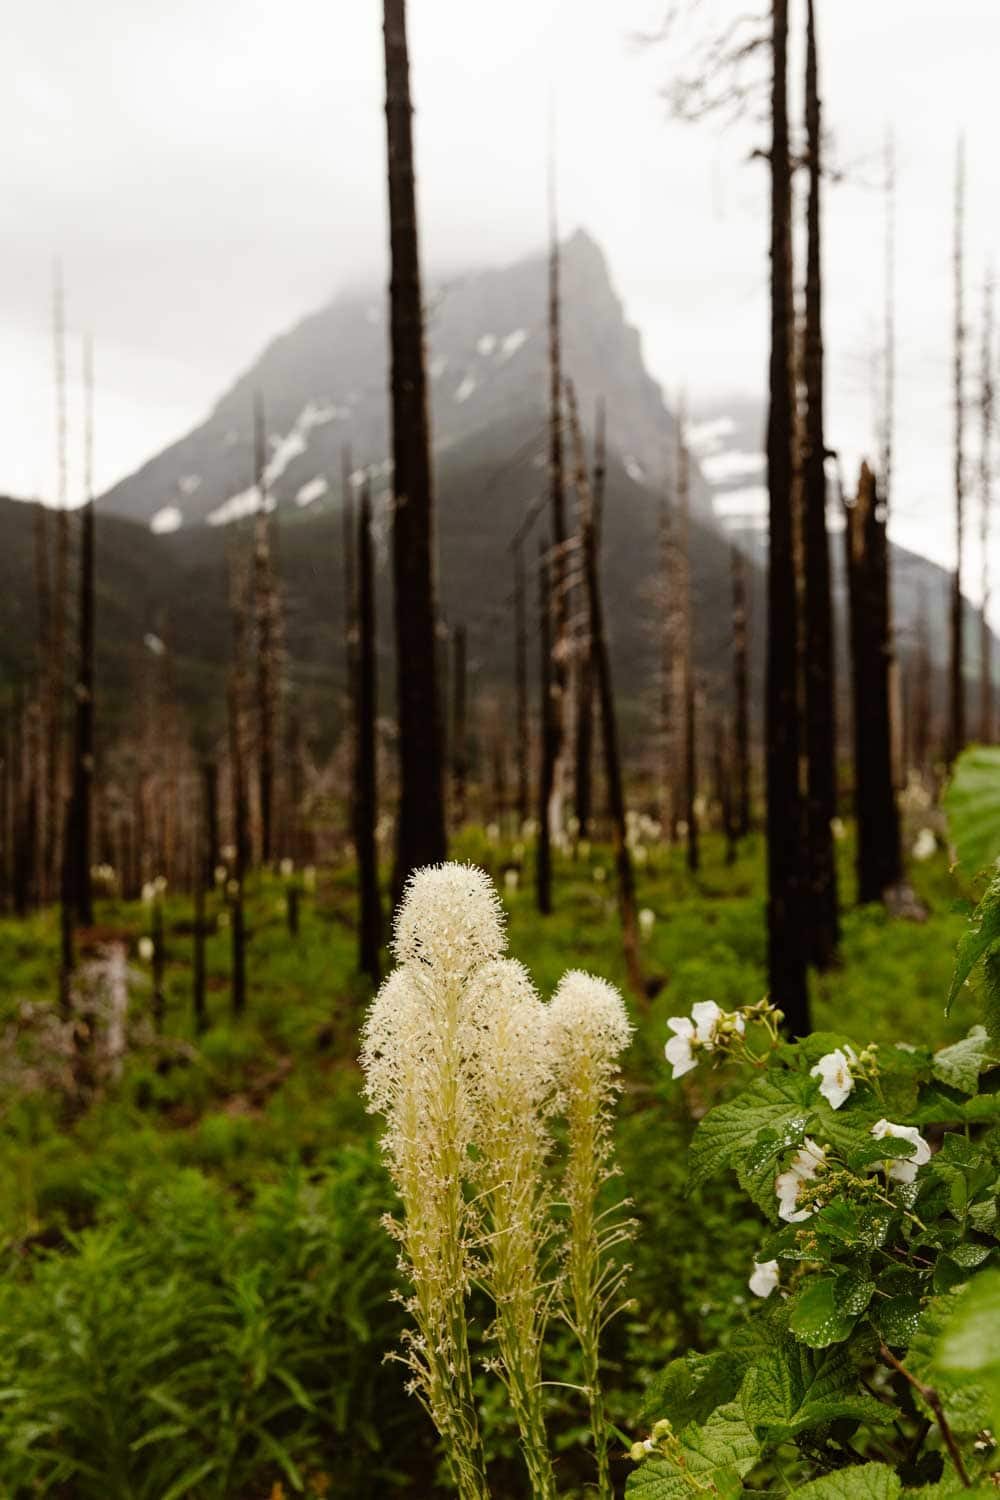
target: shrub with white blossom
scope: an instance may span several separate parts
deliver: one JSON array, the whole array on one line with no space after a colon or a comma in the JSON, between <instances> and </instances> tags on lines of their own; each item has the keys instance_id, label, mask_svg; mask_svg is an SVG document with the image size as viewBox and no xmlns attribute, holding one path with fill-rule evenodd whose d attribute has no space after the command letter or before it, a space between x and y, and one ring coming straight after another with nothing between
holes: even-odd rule
<instances>
[{"instance_id":1,"label":"shrub with white blossom","mask_svg":"<svg viewBox=\"0 0 1000 1500\"><path fill-rule=\"evenodd\" d=\"M722 1350L680 1356L655 1379L643 1407L652 1428L630 1448L636 1467L625 1490L646 1500L674 1500L695 1491L727 1497L777 1486L809 1500L896 1500L909 1492L923 1500L952 1500L963 1488L1000 1486L995 1434L1000 1411L1000 881L995 878L959 946L950 1001L982 962L987 1015L964 1039L935 1052L904 1041L889 1047L863 1046L837 1034L816 1034L791 1045L779 1033L780 1014L765 1003L728 1013L709 1001L670 1021L666 1053L676 1079L706 1063L743 1066L743 1086L699 1120L689 1152L689 1183L694 1190L722 1171L733 1171L767 1226L747 1276L754 1309L747 1330Z\"/></svg>"}]
</instances>

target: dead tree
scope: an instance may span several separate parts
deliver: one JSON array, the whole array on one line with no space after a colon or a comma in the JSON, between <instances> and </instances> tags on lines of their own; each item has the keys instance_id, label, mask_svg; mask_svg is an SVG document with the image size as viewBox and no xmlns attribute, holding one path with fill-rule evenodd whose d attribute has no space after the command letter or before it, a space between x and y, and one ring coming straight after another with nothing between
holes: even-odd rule
<instances>
[{"instance_id":1,"label":"dead tree","mask_svg":"<svg viewBox=\"0 0 1000 1500\"><path fill-rule=\"evenodd\" d=\"M551 571L547 545L541 541L539 549L538 582L540 697L539 711L540 741L538 793L538 820L535 867L536 906L540 914L547 915L552 912L552 846L551 829L548 815L555 769L554 743L557 733L555 718L553 680Z\"/></svg>"},{"instance_id":2,"label":"dead tree","mask_svg":"<svg viewBox=\"0 0 1000 1500\"><path fill-rule=\"evenodd\" d=\"M75 700L74 769L73 781L74 891L78 921L82 927L92 927L94 918L91 881L92 799L94 776L94 662L95 634L95 509L92 491L93 415L92 410L93 388L92 349L88 338L84 351L84 382L86 401L85 441L85 504L81 513L81 532L77 674Z\"/></svg>"},{"instance_id":3,"label":"dead tree","mask_svg":"<svg viewBox=\"0 0 1000 1500\"><path fill-rule=\"evenodd\" d=\"M696 874L700 865L700 851L697 800L698 767L697 760L697 687L695 677L693 646L693 613L690 532L690 500L689 461L685 432L685 413L682 401L678 413L677 462L677 499L678 519L676 543L676 577L680 616L682 622L679 649L682 682L684 725L684 800L686 831L686 860L689 871Z\"/></svg>"},{"instance_id":4,"label":"dead tree","mask_svg":"<svg viewBox=\"0 0 1000 1500\"><path fill-rule=\"evenodd\" d=\"M566 391L574 460L574 474L580 520L580 533L589 627L600 711L605 773L617 876L619 910L621 919L625 962L630 986L637 999L645 1002L647 997L639 956L639 940L634 876L627 838L626 807L610 661L605 633L594 521L594 509L573 385L567 380Z\"/></svg>"},{"instance_id":5,"label":"dead tree","mask_svg":"<svg viewBox=\"0 0 1000 1500\"><path fill-rule=\"evenodd\" d=\"M832 609L829 544L827 531L824 414L824 358L822 325L821 210L821 126L814 0L808 0L805 93L809 185L808 189L804 359L806 404L803 485L803 543L805 586L805 610L803 636L805 701L805 746L807 765L806 816L808 873L807 924L808 957L819 969L827 969L834 960L839 940L838 894L832 822L836 812L836 740Z\"/></svg>"},{"instance_id":6,"label":"dead tree","mask_svg":"<svg viewBox=\"0 0 1000 1500\"><path fill-rule=\"evenodd\" d=\"M724 715L718 715L714 727L714 748L713 763L716 799L719 807L720 821L725 840L725 860L728 867L736 861L738 833L733 798L733 763L730 751L728 728Z\"/></svg>"},{"instance_id":7,"label":"dead tree","mask_svg":"<svg viewBox=\"0 0 1000 1500\"><path fill-rule=\"evenodd\" d=\"M955 432L954 464L956 561L952 579L949 676L950 694L949 760L954 761L966 744L965 706L962 574L964 532L964 362L965 332L963 302L964 166L964 140L959 138L956 163L953 269L954 277L954 410Z\"/></svg>"},{"instance_id":8,"label":"dead tree","mask_svg":"<svg viewBox=\"0 0 1000 1500\"><path fill-rule=\"evenodd\" d=\"M917 604L915 645L910 665L911 687L910 695L911 747L911 764L923 777L928 773L931 761L931 690L933 666L930 650L926 586L921 582Z\"/></svg>"},{"instance_id":9,"label":"dead tree","mask_svg":"<svg viewBox=\"0 0 1000 1500\"><path fill-rule=\"evenodd\" d=\"M74 856L75 849L74 828L75 817L74 800L71 796L65 799L62 817L63 825L62 833L59 902L60 957L59 968L59 1004L61 1020L68 1022L73 1018L73 980L75 964L74 919L76 902Z\"/></svg>"},{"instance_id":10,"label":"dead tree","mask_svg":"<svg viewBox=\"0 0 1000 1500\"><path fill-rule=\"evenodd\" d=\"M678 648L680 627L673 509L669 498L664 495L660 511L659 541L660 565L659 595L660 639L660 718L662 801L661 819L665 838L674 840L678 819L678 784L677 723L679 715L677 671L680 658Z\"/></svg>"},{"instance_id":11,"label":"dead tree","mask_svg":"<svg viewBox=\"0 0 1000 1500\"><path fill-rule=\"evenodd\" d=\"M397 895L414 867L443 861L446 851L443 769L443 728L436 663L436 616L434 574L433 497L416 205L405 0L384 0L384 36L391 266L390 307L391 378L394 479L393 553L400 771L400 796L395 883Z\"/></svg>"},{"instance_id":12,"label":"dead tree","mask_svg":"<svg viewBox=\"0 0 1000 1500\"><path fill-rule=\"evenodd\" d=\"M254 435L256 502L254 525L254 555L253 584L256 637L257 765L262 864L269 865L273 859L274 783L277 664L276 659L276 598L267 489L266 430L262 400L257 395L254 402Z\"/></svg>"},{"instance_id":13,"label":"dead tree","mask_svg":"<svg viewBox=\"0 0 1000 1500\"><path fill-rule=\"evenodd\" d=\"M581 645L577 682L576 746L575 763L575 810L580 837L589 837L592 814L593 761L593 719L594 673L592 641L585 631ZM599 551L606 471L605 410L603 400L598 399L595 417L595 443L592 487L595 541Z\"/></svg>"},{"instance_id":14,"label":"dead tree","mask_svg":"<svg viewBox=\"0 0 1000 1500\"><path fill-rule=\"evenodd\" d=\"M529 817L530 803L530 752L528 684L527 609L523 535L519 533L513 545L514 559L515 677L517 752L517 802L519 827L523 828Z\"/></svg>"},{"instance_id":15,"label":"dead tree","mask_svg":"<svg viewBox=\"0 0 1000 1500\"><path fill-rule=\"evenodd\" d=\"M54 285L53 330L56 400L57 507L55 521L56 535L54 579L49 647L45 766L47 781L44 798L44 849L42 865L43 888L46 893L54 887L59 860L62 789L63 726L69 578L69 521L67 503L65 309L61 267L57 265Z\"/></svg>"},{"instance_id":16,"label":"dead tree","mask_svg":"<svg viewBox=\"0 0 1000 1500\"><path fill-rule=\"evenodd\" d=\"M891 637L888 614L888 548L884 510L879 503L875 476L866 464L862 464L856 501L845 506L846 528L845 532L852 667L858 896L860 903L878 902L902 877L899 818L893 781L890 712L890 675Z\"/></svg>"},{"instance_id":17,"label":"dead tree","mask_svg":"<svg viewBox=\"0 0 1000 1500\"><path fill-rule=\"evenodd\" d=\"M989 553L993 466L993 300L992 275L988 272L985 280L982 340L980 390L981 436L980 465L980 525L981 581L979 720L979 738L984 745L993 742L992 634L989 624L988 612L991 600L991 578Z\"/></svg>"},{"instance_id":18,"label":"dead tree","mask_svg":"<svg viewBox=\"0 0 1000 1500\"><path fill-rule=\"evenodd\" d=\"M454 826L458 829L465 823L467 812L468 747L467 712L467 633L464 625L457 624L452 633L452 724L451 747L453 809Z\"/></svg>"},{"instance_id":19,"label":"dead tree","mask_svg":"<svg viewBox=\"0 0 1000 1500\"><path fill-rule=\"evenodd\" d=\"M380 979L381 910L378 880L376 829L377 822L377 687L374 558L371 530L371 498L367 480L361 494L357 544L358 617L359 627L355 780L357 808L356 835L360 904L359 927L359 966L376 986Z\"/></svg>"},{"instance_id":20,"label":"dead tree","mask_svg":"<svg viewBox=\"0 0 1000 1500\"><path fill-rule=\"evenodd\" d=\"M880 486L884 504L888 515L891 504L894 444L895 404L895 214L896 188L895 141L891 129L886 133L885 148L885 211L884 272L885 280L884 317L883 392L881 476Z\"/></svg>"},{"instance_id":21,"label":"dead tree","mask_svg":"<svg viewBox=\"0 0 1000 1500\"><path fill-rule=\"evenodd\" d=\"M792 1035L805 1035L810 1029L803 922L803 867L804 820L799 779L799 741L797 695L798 632L793 513L793 449L791 172L787 96L788 0L772 0L771 183L771 339L767 449L769 508L768 626L766 676L766 789L767 795L769 984L772 1002L784 1011Z\"/></svg>"},{"instance_id":22,"label":"dead tree","mask_svg":"<svg viewBox=\"0 0 1000 1500\"><path fill-rule=\"evenodd\" d=\"M563 441L560 270L560 256L555 206L554 170L550 162L550 228L548 301L549 443L549 493L552 546L549 568L551 603L551 732L543 737L543 756L552 756L552 766L543 769L543 779L549 791L544 813L552 841L561 835L565 785L567 739L566 724L569 689L569 594Z\"/></svg>"},{"instance_id":23,"label":"dead tree","mask_svg":"<svg viewBox=\"0 0 1000 1500\"><path fill-rule=\"evenodd\" d=\"M734 543L731 548L733 701L733 716L735 732L736 786L736 806L734 815L735 837L744 839L751 829L751 785L748 622L748 601L746 560L740 548Z\"/></svg>"},{"instance_id":24,"label":"dead tree","mask_svg":"<svg viewBox=\"0 0 1000 1500\"><path fill-rule=\"evenodd\" d=\"M194 871L194 916L192 989L194 1032L199 1035L207 1029L205 944L206 940L206 897L214 877L215 862L212 849L213 825L215 813L217 777L215 763L207 757L201 764L200 791L196 829L196 845Z\"/></svg>"},{"instance_id":25,"label":"dead tree","mask_svg":"<svg viewBox=\"0 0 1000 1500\"><path fill-rule=\"evenodd\" d=\"M232 562L230 568L230 589L233 624L233 656L228 687L229 766L233 859L229 881L229 897L231 932L231 1006L234 1016L242 1015L246 1007L246 985L244 883L250 856L249 800L247 795L244 744L244 713L243 709L246 651L246 608L244 580L236 563Z\"/></svg>"}]
</instances>

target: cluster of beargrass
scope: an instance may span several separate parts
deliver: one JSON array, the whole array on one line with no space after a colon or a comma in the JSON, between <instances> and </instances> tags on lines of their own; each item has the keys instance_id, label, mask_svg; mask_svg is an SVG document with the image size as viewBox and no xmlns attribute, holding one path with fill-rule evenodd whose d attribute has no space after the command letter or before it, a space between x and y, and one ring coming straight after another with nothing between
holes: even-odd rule
<instances>
[{"instance_id":1,"label":"cluster of beargrass","mask_svg":"<svg viewBox=\"0 0 1000 1500\"><path fill-rule=\"evenodd\" d=\"M377 995L365 1023L362 1056L369 1105L385 1118L383 1148L403 1211L387 1225L401 1247L400 1268L409 1287L404 1303L412 1321L401 1356L411 1371L410 1389L423 1401L441 1437L455 1486L463 1500L484 1500L491 1492L475 1397L470 1307L474 1287L487 1293L494 1312L485 1333L484 1367L502 1382L514 1414L533 1496L548 1500L557 1492L544 1411L544 1346L549 1320L563 1318L580 1343L600 1496L612 1497L599 1359L600 1330L623 1305L624 1268L614 1253L630 1232L619 1203L602 1209L599 1203L612 1171L611 1114L618 1087L618 1059L632 1033L621 997L611 986L576 970L565 974L551 1003L542 1003L525 968L506 955L502 910L489 878L473 867L453 864L421 870L412 877L397 916L393 946L398 965Z\"/></svg>"}]
</instances>

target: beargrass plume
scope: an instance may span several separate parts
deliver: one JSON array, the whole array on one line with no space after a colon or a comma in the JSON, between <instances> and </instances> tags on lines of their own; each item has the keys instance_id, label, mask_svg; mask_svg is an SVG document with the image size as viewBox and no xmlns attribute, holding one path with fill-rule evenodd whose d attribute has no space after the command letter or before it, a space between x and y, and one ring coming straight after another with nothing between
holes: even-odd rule
<instances>
[{"instance_id":1,"label":"beargrass plume","mask_svg":"<svg viewBox=\"0 0 1000 1500\"><path fill-rule=\"evenodd\" d=\"M384 1117L383 1153L402 1207L385 1225L400 1246L401 1295L412 1322L399 1357L410 1370L409 1390L421 1400L440 1434L455 1489L470 1500L490 1494L474 1390L468 1304L474 1286L488 1294L495 1311L486 1331L485 1369L502 1383L517 1426L533 1497L544 1500L557 1494L544 1410L546 1328L554 1315L565 1319L581 1345L600 1496L611 1495L599 1365L600 1330L620 1305L625 1271L615 1252L631 1230L617 1209L600 1211L597 1204L614 1172L612 1130L619 1058L632 1032L622 999L612 986L577 971L567 974L549 1005L542 1002L525 968L507 955L502 910L491 880L475 867L447 864L418 870L410 879L394 923L393 952L397 964L373 1002L363 1028L361 1059L369 1108ZM553 1123L563 1120L556 1149Z\"/></svg>"}]
</instances>

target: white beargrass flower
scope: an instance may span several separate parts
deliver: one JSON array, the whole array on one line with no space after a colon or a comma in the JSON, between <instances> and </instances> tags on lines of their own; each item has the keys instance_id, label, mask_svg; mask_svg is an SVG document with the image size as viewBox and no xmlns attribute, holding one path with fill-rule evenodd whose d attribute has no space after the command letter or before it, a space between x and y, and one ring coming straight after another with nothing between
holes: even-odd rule
<instances>
[{"instance_id":1,"label":"white beargrass flower","mask_svg":"<svg viewBox=\"0 0 1000 1500\"><path fill-rule=\"evenodd\" d=\"M472 1269L472 1243L477 1227L463 1188L473 1169L472 1149L476 1136L478 1075L470 1076L469 1059L474 1053L488 995L468 982L482 965L498 957L504 945L498 898L482 872L458 864L417 870L409 880L396 919L393 947L400 964L379 990L364 1024L361 1058L369 1107L385 1116L383 1151L403 1207L402 1220L389 1226L401 1245L401 1265L414 1290L405 1304L417 1327L407 1340L405 1360L413 1374L415 1386L439 1430L461 1500L484 1500L488 1493L474 1394L465 1307Z\"/></svg>"},{"instance_id":2,"label":"white beargrass flower","mask_svg":"<svg viewBox=\"0 0 1000 1500\"><path fill-rule=\"evenodd\" d=\"M655 924L655 914L653 910L647 907L643 907L638 914L638 923L640 931L643 937L647 938L652 934Z\"/></svg>"},{"instance_id":3,"label":"white beargrass flower","mask_svg":"<svg viewBox=\"0 0 1000 1500\"><path fill-rule=\"evenodd\" d=\"M775 1178L775 1191L779 1201L779 1217L788 1223L797 1223L809 1218L815 1210L814 1204L799 1209L799 1202L804 1185L815 1177L826 1166L826 1149L807 1136L793 1158L788 1169Z\"/></svg>"},{"instance_id":4,"label":"white beargrass flower","mask_svg":"<svg viewBox=\"0 0 1000 1500\"><path fill-rule=\"evenodd\" d=\"M506 891L510 894L516 893L519 887L519 871L513 867L505 869L504 876L504 880Z\"/></svg>"},{"instance_id":5,"label":"white beargrass flower","mask_svg":"<svg viewBox=\"0 0 1000 1500\"><path fill-rule=\"evenodd\" d=\"M749 1290L756 1296L763 1299L768 1298L779 1285L779 1262L775 1259L761 1263L755 1261L753 1272L748 1282Z\"/></svg>"},{"instance_id":6,"label":"white beargrass flower","mask_svg":"<svg viewBox=\"0 0 1000 1500\"><path fill-rule=\"evenodd\" d=\"M612 1129L614 1103L619 1087L619 1058L631 1039L632 1028L620 993L609 984L576 970L565 974L548 1008L548 1030L553 1069L567 1125L568 1157L563 1188L569 1216L561 1313L580 1343L591 1414L591 1425L598 1470L598 1493L602 1500L613 1495L609 1471L608 1440L599 1365L599 1338L602 1327L618 1310L628 1268L612 1259L612 1252L631 1236L632 1226L613 1211L598 1212L599 1194L614 1173Z\"/></svg>"},{"instance_id":7,"label":"white beargrass flower","mask_svg":"<svg viewBox=\"0 0 1000 1500\"><path fill-rule=\"evenodd\" d=\"M475 1047L469 1055L470 1085L476 1108L476 1203L482 1222L482 1265L478 1276L496 1306L496 1317L488 1335L496 1339L500 1357L493 1367L504 1382L519 1429L533 1496L554 1500L556 1490L546 1435L543 1404L542 1349L551 1303L549 1291L543 1288L542 1260L553 1231L545 1166L550 1141L545 1121L552 1109L553 1081L548 1038L548 1016L526 970L512 959L500 959L483 965L468 984L467 999L471 1013L480 1018Z\"/></svg>"},{"instance_id":8,"label":"white beargrass flower","mask_svg":"<svg viewBox=\"0 0 1000 1500\"><path fill-rule=\"evenodd\" d=\"M138 953L141 960L145 962L151 962L154 956L155 949L153 939L148 936L141 936L138 942Z\"/></svg>"},{"instance_id":9,"label":"white beargrass flower","mask_svg":"<svg viewBox=\"0 0 1000 1500\"><path fill-rule=\"evenodd\" d=\"M418 869L408 880L394 924L392 949L398 963L425 965L433 974L447 980L445 988L449 990L485 962L500 956L506 948L503 911L498 895L488 876L476 866L450 863Z\"/></svg>"},{"instance_id":10,"label":"white beargrass flower","mask_svg":"<svg viewBox=\"0 0 1000 1500\"><path fill-rule=\"evenodd\" d=\"M925 827L919 830L912 848L912 857L916 860L922 862L933 856L937 847L937 839L932 829Z\"/></svg>"},{"instance_id":11,"label":"white beargrass flower","mask_svg":"<svg viewBox=\"0 0 1000 1500\"><path fill-rule=\"evenodd\" d=\"M888 1179L902 1183L911 1183L915 1180L918 1168L930 1160L931 1152L929 1144L919 1133L916 1127L896 1124L882 1118L871 1128L871 1135L876 1139L893 1138L907 1141L916 1148L912 1156L905 1159L886 1159L883 1164Z\"/></svg>"},{"instance_id":12,"label":"white beargrass flower","mask_svg":"<svg viewBox=\"0 0 1000 1500\"><path fill-rule=\"evenodd\" d=\"M837 1109L845 1102L855 1085L855 1081L851 1071L851 1064L856 1063L857 1058L852 1048L847 1045L844 1049L838 1048L820 1058L817 1064L810 1071L810 1076L821 1080L819 1091L833 1109Z\"/></svg>"}]
</instances>

